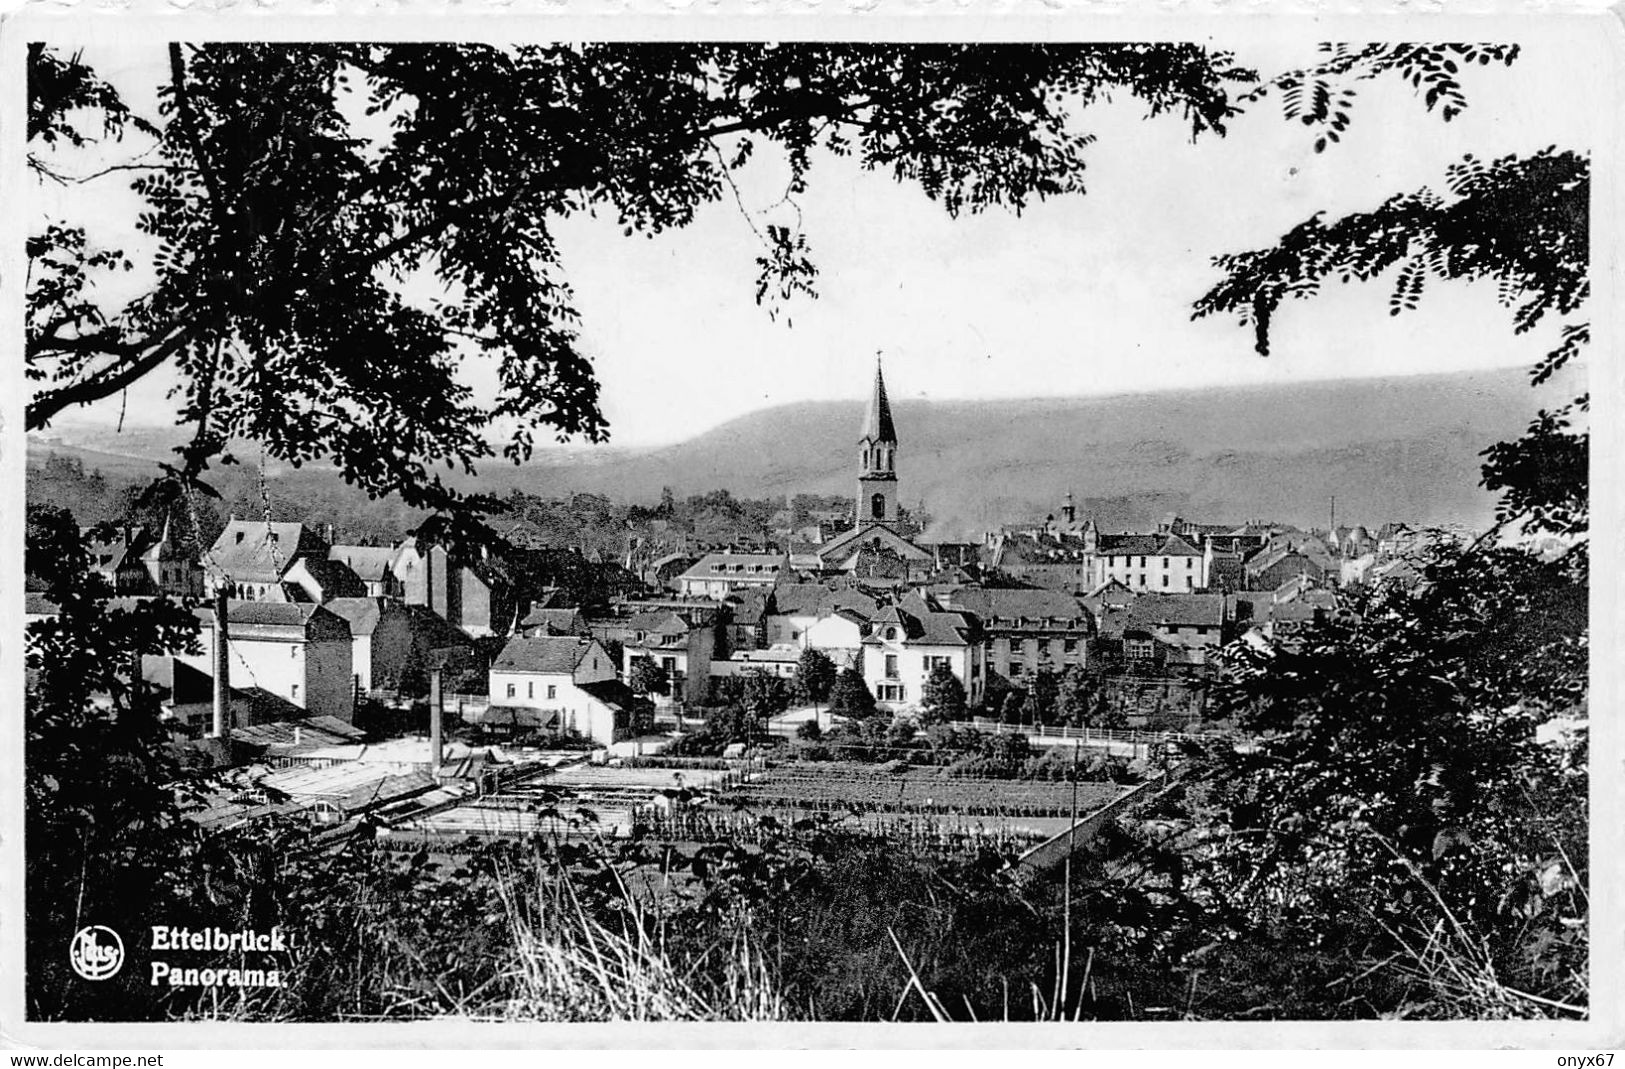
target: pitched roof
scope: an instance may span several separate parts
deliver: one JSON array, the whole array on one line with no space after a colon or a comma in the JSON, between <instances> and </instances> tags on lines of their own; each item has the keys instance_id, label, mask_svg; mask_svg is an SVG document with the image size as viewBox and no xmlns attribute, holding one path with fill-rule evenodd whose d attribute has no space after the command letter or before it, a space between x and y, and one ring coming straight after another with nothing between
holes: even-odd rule
<instances>
[{"instance_id":1,"label":"pitched roof","mask_svg":"<svg viewBox=\"0 0 1625 1069\"><path fill-rule=\"evenodd\" d=\"M687 634L692 628L690 624L675 612L670 610L654 610L634 614L626 619L625 626L634 630L668 635Z\"/></svg>"},{"instance_id":2,"label":"pitched roof","mask_svg":"<svg viewBox=\"0 0 1625 1069\"><path fill-rule=\"evenodd\" d=\"M877 358L873 391L870 398L860 439L882 442L896 443L897 439L880 364Z\"/></svg>"},{"instance_id":3,"label":"pitched roof","mask_svg":"<svg viewBox=\"0 0 1625 1069\"><path fill-rule=\"evenodd\" d=\"M1097 555L1185 556L1200 556L1202 552L1184 538L1172 533L1154 534L1125 533L1113 535L1100 534L1097 541Z\"/></svg>"},{"instance_id":4,"label":"pitched roof","mask_svg":"<svg viewBox=\"0 0 1625 1069\"><path fill-rule=\"evenodd\" d=\"M582 632L582 622L579 608L557 608L541 607L532 609L519 625L525 629L538 628L553 634L576 634Z\"/></svg>"},{"instance_id":5,"label":"pitched roof","mask_svg":"<svg viewBox=\"0 0 1625 1069\"><path fill-rule=\"evenodd\" d=\"M870 522L859 525L816 547L814 551L819 559L827 564L831 562L847 562L871 542L892 550L904 557L924 561L933 559L931 554L913 543L883 523Z\"/></svg>"},{"instance_id":6,"label":"pitched roof","mask_svg":"<svg viewBox=\"0 0 1625 1069\"><path fill-rule=\"evenodd\" d=\"M229 521L207 556L208 566L233 580L243 582L271 583L279 580L303 548L308 552L316 547L319 539L298 522L271 522L233 519Z\"/></svg>"},{"instance_id":7,"label":"pitched roof","mask_svg":"<svg viewBox=\"0 0 1625 1069\"><path fill-rule=\"evenodd\" d=\"M1088 613L1077 600L1063 592L1049 589L997 588L983 588L969 587L954 592L952 596L952 608L972 613L985 621L991 619L1086 619Z\"/></svg>"},{"instance_id":8,"label":"pitched roof","mask_svg":"<svg viewBox=\"0 0 1625 1069\"><path fill-rule=\"evenodd\" d=\"M1137 598L1124 609L1130 625L1148 628L1164 624L1175 626L1199 626L1218 627L1224 623L1225 596L1221 594L1148 594Z\"/></svg>"},{"instance_id":9,"label":"pitched roof","mask_svg":"<svg viewBox=\"0 0 1625 1069\"><path fill-rule=\"evenodd\" d=\"M349 624L352 635L357 637L371 635L376 629L382 614L380 600L376 598L362 597L339 597L326 602L325 607L345 620Z\"/></svg>"},{"instance_id":10,"label":"pitched roof","mask_svg":"<svg viewBox=\"0 0 1625 1069\"><path fill-rule=\"evenodd\" d=\"M355 572L340 560L311 557L302 557L296 563L319 585L322 598L327 599L338 597L365 597L367 592L365 586Z\"/></svg>"},{"instance_id":11,"label":"pitched roof","mask_svg":"<svg viewBox=\"0 0 1625 1069\"><path fill-rule=\"evenodd\" d=\"M786 566L786 557L780 554L732 553L712 553L704 556L680 576L680 578L703 579L720 579L732 577L764 578L781 574Z\"/></svg>"},{"instance_id":12,"label":"pitched roof","mask_svg":"<svg viewBox=\"0 0 1625 1069\"><path fill-rule=\"evenodd\" d=\"M591 639L575 636L543 636L534 638L514 638L508 642L491 666L492 671L502 671L557 675L572 675L593 644Z\"/></svg>"},{"instance_id":13,"label":"pitched roof","mask_svg":"<svg viewBox=\"0 0 1625 1069\"><path fill-rule=\"evenodd\" d=\"M328 559L341 562L346 565L363 581L376 583L385 581L390 573L391 564L397 552L393 547L382 547L346 545L334 545L329 552Z\"/></svg>"},{"instance_id":14,"label":"pitched roof","mask_svg":"<svg viewBox=\"0 0 1625 1069\"><path fill-rule=\"evenodd\" d=\"M791 615L825 617L843 610L856 613L865 618L873 615L879 604L873 597L849 586L831 587L816 583L781 582L773 588L773 604L776 615Z\"/></svg>"},{"instance_id":15,"label":"pitched roof","mask_svg":"<svg viewBox=\"0 0 1625 1069\"><path fill-rule=\"evenodd\" d=\"M45 594L36 592L26 592L25 597L25 614L30 615L55 615L60 611L60 607Z\"/></svg>"},{"instance_id":16,"label":"pitched roof","mask_svg":"<svg viewBox=\"0 0 1625 1069\"><path fill-rule=\"evenodd\" d=\"M939 610L917 594L911 593L903 597L899 603L882 608L873 618L873 627L864 642L879 642L888 626L895 626L901 631L904 642L919 645L968 645L977 639L977 627L974 619L960 612Z\"/></svg>"}]
</instances>

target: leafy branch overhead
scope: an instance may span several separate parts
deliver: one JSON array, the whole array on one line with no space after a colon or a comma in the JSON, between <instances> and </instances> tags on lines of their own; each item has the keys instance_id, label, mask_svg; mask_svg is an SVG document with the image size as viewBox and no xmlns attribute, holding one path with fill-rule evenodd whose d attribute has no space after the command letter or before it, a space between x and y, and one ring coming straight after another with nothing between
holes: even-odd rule
<instances>
[{"instance_id":1,"label":"leafy branch overhead","mask_svg":"<svg viewBox=\"0 0 1625 1069\"><path fill-rule=\"evenodd\" d=\"M1253 331L1257 353L1270 356L1272 320L1285 300L1315 297L1328 285L1369 282L1391 272L1390 315L1416 309L1432 280L1494 283L1499 303L1511 310L1513 332L1524 335L1549 317L1562 319L1559 344L1535 364L1530 377L1539 386L1582 353L1590 338L1589 325L1579 317L1589 296L1589 161L1584 153L1553 147L1528 155L1511 155L1487 161L1469 155L1447 169L1443 192L1427 188L1392 196L1375 209L1328 220L1319 212L1265 248L1217 256L1212 261L1223 277L1193 305L1193 318L1226 314ZM1512 63L1517 46L1456 45L1324 46L1326 60L1311 69L1287 73L1254 91L1251 100L1280 90L1287 115L1321 131L1314 147L1320 152L1347 127L1356 83L1386 72L1399 73L1423 94L1426 107L1448 122L1467 105L1457 74L1466 64ZM1539 415L1523 438L1484 450L1483 485L1502 494L1496 517L1504 525L1521 519L1525 529L1573 535L1584 532L1588 516L1587 434L1573 429L1574 414L1589 407L1582 397L1570 405Z\"/></svg>"},{"instance_id":2,"label":"leafy branch overhead","mask_svg":"<svg viewBox=\"0 0 1625 1069\"><path fill-rule=\"evenodd\" d=\"M1250 104L1279 92L1284 116L1316 131L1314 150L1318 153L1339 140L1351 122L1357 91L1354 83L1395 75L1413 86L1429 112L1437 111L1444 121L1450 121L1468 108L1468 98L1458 76L1469 66L1511 65L1520 53L1517 45L1458 43L1375 43L1361 46L1327 42L1318 46L1325 59L1310 67L1285 73L1265 82L1241 99Z\"/></svg>"},{"instance_id":3,"label":"leafy branch overhead","mask_svg":"<svg viewBox=\"0 0 1625 1069\"><path fill-rule=\"evenodd\" d=\"M41 428L66 409L112 396L165 363L181 370L181 422L196 427L181 468L192 479L236 439L264 442L269 456L298 465L324 457L373 496L398 492L409 505L463 514L470 504L434 468L470 471L484 458L527 459L538 435L605 437L595 372L579 345L580 320L552 226L580 212L611 217L630 235L687 226L702 206L726 198L736 169L770 146L790 165L789 200L804 187L815 149L840 153L919 188L953 215L1082 191L1089 134L1076 128L1078 111L1114 93L1183 122L1192 134L1220 133L1237 109L1228 87L1255 79L1227 56L1190 45L1048 45L599 44L498 48L481 45L251 44L170 45L156 123L134 124L157 141L132 167L141 231L155 241L149 289L121 309L96 305L97 283L127 258L61 223L32 240L27 369L40 388L28 408L28 427ZM79 61L40 47L30 51L30 148L38 167L59 171L64 141L78 146L87 113L118 135L134 122L116 95ZM756 295L764 303L813 291L816 273L799 227L766 226ZM495 397L478 398L457 373L468 356L485 357L498 370ZM426 285L439 295L427 303L402 296Z\"/></svg>"},{"instance_id":4,"label":"leafy branch overhead","mask_svg":"<svg viewBox=\"0 0 1625 1069\"><path fill-rule=\"evenodd\" d=\"M1314 297L1327 282L1370 281L1390 269L1400 267L1390 299L1391 315L1417 307L1428 278L1495 282L1500 302L1513 310L1514 330L1525 333L1551 311L1566 317L1579 309L1588 295L1588 161L1579 153L1549 149L1528 157L1508 156L1488 163L1469 157L1447 169L1447 194L1425 189L1392 197L1375 210L1327 222L1319 213L1290 230L1271 248L1214 257L1214 263L1226 276L1195 304L1194 317L1228 313L1255 330L1257 352L1270 355L1270 320L1284 299ZM1565 343L1561 360L1574 352L1579 340L1571 337Z\"/></svg>"}]
</instances>

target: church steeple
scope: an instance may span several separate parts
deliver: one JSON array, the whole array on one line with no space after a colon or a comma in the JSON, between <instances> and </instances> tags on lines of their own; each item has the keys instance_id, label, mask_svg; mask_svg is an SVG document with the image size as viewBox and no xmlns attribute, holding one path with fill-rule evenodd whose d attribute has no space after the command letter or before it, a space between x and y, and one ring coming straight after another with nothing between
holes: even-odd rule
<instances>
[{"instance_id":1,"label":"church steeple","mask_svg":"<svg viewBox=\"0 0 1625 1069\"><path fill-rule=\"evenodd\" d=\"M860 438L860 479L856 513L860 526L867 523L895 523L898 518L896 460L898 442L887 395L878 352L875 379Z\"/></svg>"},{"instance_id":2,"label":"church steeple","mask_svg":"<svg viewBox=\"0 0 1625 1069\"><path fill-rule=\"evenodd\" d=\"M896 446L896 435L885 387L880 359L877 353L877 358L873 390L867 410L861 439L866 442L888 443Z\"/></svg>"}]
</instances>

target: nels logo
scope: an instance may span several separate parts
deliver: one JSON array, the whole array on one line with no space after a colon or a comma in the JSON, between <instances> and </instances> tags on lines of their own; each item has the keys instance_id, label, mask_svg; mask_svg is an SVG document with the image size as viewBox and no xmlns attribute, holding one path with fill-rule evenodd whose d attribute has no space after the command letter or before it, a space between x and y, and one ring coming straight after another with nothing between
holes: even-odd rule
<instances>
[{"instance_id":1,"label":"nels logo","mask_svg":"<svg viewBox=\"0 0 1625 1069\"><path fill-rule=\"evenodd\" d=\"M75 972L84 979L94 981L107 980L119 972L124 960L124 947L118 934L106 926L95 925L80 929L74 936L70 945L69 956L70 963Z\"/></svg>"}]
</instances>

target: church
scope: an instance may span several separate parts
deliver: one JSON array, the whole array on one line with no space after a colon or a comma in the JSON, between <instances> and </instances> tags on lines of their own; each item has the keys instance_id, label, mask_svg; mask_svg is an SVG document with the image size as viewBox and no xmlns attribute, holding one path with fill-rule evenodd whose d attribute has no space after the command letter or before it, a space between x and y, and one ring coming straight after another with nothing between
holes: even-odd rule
<instances>
[{"instance_id":1,"label":"church","mask_svg":"<svg viewBox=\"0 0 1625 1069\"><path fill-rule=\"evenodd\" d=\"M857 578L909 578L910 572L933 567L934 555L901 535L899 528L898 438L885 386L882 367L877 356L874 382L858 444L858 475L854 527L815 549L821 571L850 573Z\"/></svg>"}]
</instances>

